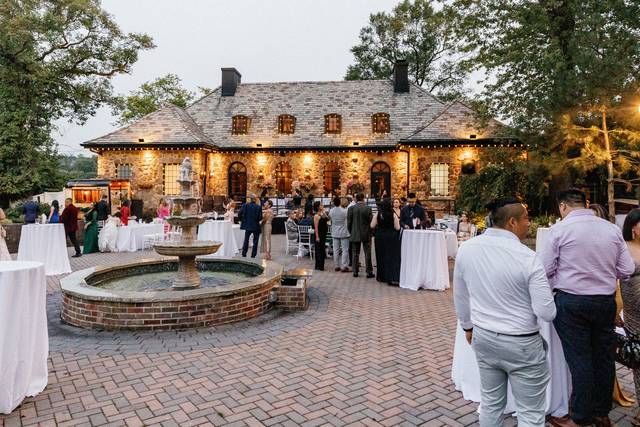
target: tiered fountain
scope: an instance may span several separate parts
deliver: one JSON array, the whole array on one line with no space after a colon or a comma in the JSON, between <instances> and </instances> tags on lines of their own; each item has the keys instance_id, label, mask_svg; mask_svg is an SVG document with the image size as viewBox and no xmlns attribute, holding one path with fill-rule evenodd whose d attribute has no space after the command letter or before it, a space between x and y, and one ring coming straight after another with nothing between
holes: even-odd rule
<instances>
[{"instance_id":1,"label":"tiered fountain","mask_svg":"<svg viewBox=\"0 0 640 427\"><path fill-rule=\"evenodd\" d=\"M195 262L195 256L214 254L223 244L219 242L196 240L196 227L204 222L205 218L199 212L200 198L193 196L193 187L196 182L192 178L192 167L190 159L186 157L181 164L180 177L177 181L180 185L180 195L176 197L171 196L174 206L173 215L165 219L172 227L179 227L182 231L179 239L166 241L152 245L154 250L161 255L172 256L178 256L179 260L177 274L172 288L179 290L198 288L200 284L200 278Z\"/></svg>"},{"instance_id":2,"label":"tiered fountain","mask_svg":"<svg viewBox=\"0 0 640 427\"><path fill-rule=\"evenodd\" d=\"M166 221L173 226L181 228L181 233L176 240L168 240L154 245L154 250L160 254L179 258L146 259L123 265L94 267L72 273L60 281L63 295L61 318L67 323L81 327L114 330L151 330L197 328L244 320L260 315L273 306L270 296L279 285L283 274L282 266L270 261L264 261L260 264L237 259L201 259L196 261L196 256L215 253L221 246L220 242L196 240L196 227L204 222L205 218L199 212L199 198L192 193L195 182L192 178L191 161L186 157L182 164L178 182L181 189L179 196L172 197L175 209Z\"/></svg>"}]
</instances>

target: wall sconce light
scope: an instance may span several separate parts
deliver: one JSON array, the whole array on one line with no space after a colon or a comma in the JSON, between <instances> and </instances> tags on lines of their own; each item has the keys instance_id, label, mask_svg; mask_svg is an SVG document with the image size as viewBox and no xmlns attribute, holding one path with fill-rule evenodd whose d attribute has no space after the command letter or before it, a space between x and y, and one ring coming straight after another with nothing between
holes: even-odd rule
<instances>
[{"instance_id":1,"label":"wall sconce light","mask_svg":"<svg viewBox=\"0 0 640 427\"><path fill-rule=\"evenodd\" d=\"M309 171L306 171L305 174L305 178L306 180L310 180L311 179L311 175Z\"/></svg>"},{"instance_id":2,"label":"wall sconce light","mask_svg":"<svg viewBox=\"0 0 640 427\"><path fill-rule=\"evenodd\" d=\"M352 162L355 163L359 162L358 161L357 157L353 157L355 158L352 158Z\"/></svg>"},{"instance_id":3,"label":"wall sconce light","mask_svg":"<svg viewBox=\"0 0 640 427\"><path fill-rule=\"evenodd\" d=\"M262 143L258 143L257 142L256 147L261 148L262 147Z\"/></svg>"},{"instance_id":4,"label":"wall sconce light","mask_svg":"<svg viewBox=\"0 0 640 427\"><path fill-rule=\"evenodd\" d=\"M476 139L477 137L477 135L475 134L470 134L469 137L469 139Z\"/></svg>"},{"instance_id":5,"label":"wall sconce light","mask_svg":"<svg viewBox=\"0 0 640 427\"><path fill-rule=\"evenodd\" d=\"M259 171L258 175L258 179L263 179L264 177L263 171L261 171L263 170Z\"/></svg>"},{"instance_id":6,"label":"wall sconce light","mask_svg":"<svg viewBox=\"0 0 640 427\"><path fill-rule=\"evenodd\" d=\"M144 138L140 138L139 137L138 142L143 143L145 142Z\"/></svg>"},{"instance_id":7,"label":"wall sconce light","mask_svg":"<svg viewBox=\"0 0 640 427\"><path fill-rule=\"evenodd\" d=\"M352 174L352 177L355 179L359 178L358 177L358 173L355 169Z\"/></svg>"},{"instance_id":8,"label":"wall sconce light","mask_svg":"<svg viewBox=\"0 0 640 427\"><path fill-rule=\"evenodd\" d=\"M353 146L359 146L360 142L359 144L359 141L354 141L353 144Z\"/></svg>"},{"instance_id":9,"label":"wall sconce light","mask_svg":"<svg viewBox=\"0 0 640 427\"><path fill-rule=\"evenodd\" d=\"M461 173L466 175L470 174L474 174L476 171L476 164L475 160L471 159L464 159L462 163L461 169Z\"/></svg>"}]
</instances>

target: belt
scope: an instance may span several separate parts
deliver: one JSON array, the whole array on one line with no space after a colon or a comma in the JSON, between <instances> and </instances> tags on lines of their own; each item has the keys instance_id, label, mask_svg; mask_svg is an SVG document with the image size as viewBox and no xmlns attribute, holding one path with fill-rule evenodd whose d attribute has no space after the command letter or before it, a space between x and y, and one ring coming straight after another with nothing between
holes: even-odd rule
<instances>
[{"instance_id":1,"label":"belt","mask_svg":"<svg viewBox=\"0 0 640 427\"><path fill-rule=\"evenodd\" d=\"M534 332L532 333L524 334L520 334L516 335L510 334L498 333L496 334L501 335L513 337L530 337L534 336L539 335L539 332Z\"/></svg>"}]
</instances>

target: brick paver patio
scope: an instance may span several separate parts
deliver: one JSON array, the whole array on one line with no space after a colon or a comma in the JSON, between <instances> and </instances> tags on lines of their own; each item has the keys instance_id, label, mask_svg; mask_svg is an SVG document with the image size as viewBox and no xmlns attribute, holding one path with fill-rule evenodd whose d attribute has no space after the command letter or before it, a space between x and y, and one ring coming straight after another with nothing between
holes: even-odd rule
<instances>
[{"instance_id":1,"label":"brick paver patio","mask_svg":"<svg viewBox=\"0 0 640 427\"><path fill-rule=\"evenodd\" d=\"M206 425L269 426L415 425L434 426L464 426L477 424L476 405L465 401L454 389L450 377L455 321L451 292L411 292L348 274L334 273L332 261L328 260L326 272L315 272L310 289L310 308L302 313L271 312L249 322L196 331L140 333L87 331L62 324L59 318L59 277L48 280L48 308L50 341L49 384L43 393L27 400L10 415L0 416L0 426L29 425L151 425L174 426ZM136 259L157 256L149 251L135 253L93 254L71 260L74 271L97 264L117 264ZM274 236L275 259L289 267L296 265L312 266L309 260L299 261L283 254L283 236ZM626 409L616 408L611 414L618 425L627 426L635 408ZM622 383L628 392L633 392L631 372L621 367Z\"/></svg>"}]
</instances>

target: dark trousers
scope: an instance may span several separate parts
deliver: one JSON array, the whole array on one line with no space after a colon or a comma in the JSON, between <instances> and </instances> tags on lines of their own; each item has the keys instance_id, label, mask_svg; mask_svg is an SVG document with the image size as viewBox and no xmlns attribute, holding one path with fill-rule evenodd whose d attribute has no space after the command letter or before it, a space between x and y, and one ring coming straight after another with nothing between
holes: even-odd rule
<instances>
[{"instance_id":1,"label":"dark trousers","mask_svg":"<svg viewBox=\"0 0 640 427\"><path fill-rule=\"evenodd\" d=\"M324 270L324 267L326 255L326 239L315 240L315 270Z\"/></svg>"},{"instance_id":2,"label":"dark trousers","mask_svg":"<svg viewBox=\"0 0 640 427\"><path fill-rule=\"evenodd\" d=\"M76 236L76 232L72 232L67 232L66 235L72 244L73 244L76 254L77 255L81 254L80 246L77 240Z\"/></svg>"},{"instance_id":3,"label":"dark trousers","mask_svg":"<svg viewBox=\"0 0 640 427\"><path fill-rule=\"evenodd\" d=\"M251 234L253 234L253 245L251 255L252 258L255 258L257 254L258 246L260 231L253 231L245 230L244 240L242 250L242 257L246 257L248 251L249 239Z\"/></svg>"},{"instance_id":4,"label":"dark trousers","mask_svg":"<svg viewBox=\"0 0 640 427\"><path fill-rule=\"evenodd\" d=\"M612 393L615 375L615 346L616 340L614 330L616 307L614 295L575 295L560 291L555 296L557 311L554 325L562 344L564 353L572 378L572 394L571 399L572 419L579 424L588 423L592 417L607 417L612 406Z\"/></svg>"},{"instance_id":5,"label":"dark trousers","mask_svg":"<svg viewBox=\"0 0 640 427\"><path fill-rule=\"evenodd\" d=\"M353 273L358 275L359 269L359 263L360 251L361 247L363 248L365 257L366 273L369 274L373 274L372 260L371 255L371 239L361 242L351 242L351 247L352 263Z\"/></svg>"}]
</instances>

